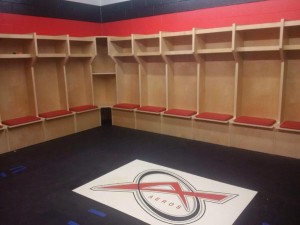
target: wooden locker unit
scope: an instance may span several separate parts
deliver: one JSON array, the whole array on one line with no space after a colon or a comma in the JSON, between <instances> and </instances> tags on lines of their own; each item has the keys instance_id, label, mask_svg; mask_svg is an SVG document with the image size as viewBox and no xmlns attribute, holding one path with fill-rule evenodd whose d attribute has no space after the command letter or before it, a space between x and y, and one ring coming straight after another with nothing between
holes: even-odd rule
<instances>
[{"instance_id":1,"label":"wooden locker unit","mask_svg":"<svg viewBox=\"0 0 300 225\"><path fill-rule=\"evenodd\" d=\"M108 37L96 37L96 42L97 54L92 63L93 84L94 98L95 104L99 107L112 107L116 102L116 78L115 63L112 59L108 54Z\"/></svg>"},{"instance_id":2,"label":"wooden locker unit","mask_svg":"<svg viewBox=\"0 0 300 225\"><path fill-rule=\"evenodd\" d=\"M68 110L68 104L66 87L65 64L68 53L68 49L67 36L48 36L36 35L37 49L37 57L34 66L34 74L37 97L37 104L39 116L45 118L44 124L46 141L71 134L75 132L74 113Z\"/></svg>"},{"instance_id":3,"label":"wooden locker unit","mask_svg":"<svg viewBox=\"0 0 300 225\"><path fill-rule=\"evenodd\" d=\"M160 38L160 34L152 34L150 35L133 35L133 51L139 63L140 83L139 85L140 89L140 105L141 107L137 109L136 114L136 128L142 130L158 133L161 133L161 113L166 110L166 65L161 55Z\"/></svg>"},{"instance_id":4,"label":"wooden locker unit","mask_svg":"<svg viewBox=\"0 0 300 225\"><path fill-rule=\"evenodd\" d=\"M195 57L194 56L194 38L193 31L189 31L187 32L161 33L162 49L162 53L167 64L167 111L163 113L162 124L162 133L164 134L192 139L192 123L191 116L197 113L197 87L199 67Z\"/></svg>"},{"instance_id":5,"label":"wooden locker unit","mask_svg":"<svg viewBox=\"0 0 300 225\"><path fill-rule=\"evenodd\" d=\"M231 146L270 153L274 153L274 127L278 124L280 113L280 97L281 93L282 61L280 50L282 40L281 38L282 28L281 23L272 23L272 24L236 26L236 52L238 56L238 70L237 72L238 80L237 84L236 117L231 128Z\"/></svg>"},{"instance_id":6,"label":"wooden locker unit","mask_svg":"<svg viewBox=\"0 0 300 225\"><path fill-rule=\"evenodd\" d=\"M44 136L41 118L37 117L37 113L35 89L33 78L33 68L32 66L36 51L35 49L34 34L18 35L11 35L1 34L0 37L0 104L0 113L3 125L7 125L8 131L8 135L7 137L9 149L13 150L24 147L44 141Z\"/></svg>"},{"instance_id":7,"label":"wooden locker unit","mask_svg":"<svg viewBox=\"0 0 300 225\"><path fill-rule=\"evenodd\" d=\"M109 38L108 49L109 54L111 57L120 56L133 56L132 37L130 36L127 37L111 37Z\"/></svg>"},{"instance_id":8,"label":"wooden locker unit","mask_svg":"<svg viewBox=\"0 0 300 225\"><path fill-rule=\"evenodd\" d=\"M282 83L283 87L282 96L281 115L280 120L281 124L278 126L278 130L275 134L275 154L285 155L284 156L300 158L300 137L299 139L300 131L300 96L299 92L300 84L300 66L299 68L300 60L300 21L285 21L284 25L283 40L284 69L284 74Z\"/></svg>"},{"instance_id":9,"label":"wooden locker unit","mask_svg":"<svg viewBox=\"0 0 300 225\"><path fill-rule=\"evenodd\" d=\"M1 124L0 125L0 154L8 152L10 150L8 144L7 127Z\"/></svg>"},{"instance_id":10,"label":"wooden locker unit","mask_svg":"<svg viewBox=\"0 0 300 225\"><path fill-rule=\"evenodd\" d=\"M67 87L69 110L75 112L75 127L77 132L89 129L100 126L101 122L99 108L94 105L93 89L92 78L92 68L91 63L96 54L96 49L95 38L90 37L84 38L69 37L69 56L68 60L66 64L66 73Z\"/></svg>"}]
</instances>

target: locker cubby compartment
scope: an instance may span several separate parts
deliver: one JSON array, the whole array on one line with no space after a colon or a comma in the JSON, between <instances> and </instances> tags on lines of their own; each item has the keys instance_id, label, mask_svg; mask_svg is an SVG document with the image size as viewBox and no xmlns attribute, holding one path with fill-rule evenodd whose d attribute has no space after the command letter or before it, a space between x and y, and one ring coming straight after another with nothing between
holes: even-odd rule
<instances>
[{"instance_id":1,"label":"locker cubby compartment","mask_svg":"<svg viewBox=\"0 0 300 225\"><path fill-rule=\"evenodd\" d=\"M14 34L0 34L0 58L30 58L34 56L35 54L34 34L26 34L22 35Z\"/></svg>"},{"instance_id":2,"label":"locker cubby compartment","mask_svg":"<svg viewBox=\"0 0 300 225\"><path fill-rule=\"evenodd\" d=\"M117 103L125 103L138 104L140 103L139 80L139 64L134 57L127 56L129 57L120 57L116 58L116 63L117 85Z\"/></svg>"},{"instance_id":3,"label":"locker cubby compartment","mask_svg":"<svg viewBox=\"0 0 300 225\"><path fill-rule=\"evenodd\" d=\"M67 97L66 84L64 62L64 58L37 58L34 68L34 73L37 104L38 112L40 116L47 119L51 119L72 114L66 110L68 110Z\"/></svg>"},{"instance_id":4,"label":"locker cubby compartment","mask_svg":"<svg viewBox=\"0 0 300 225\"><path fill-rule=\"evenodd\" d=\"M77 110L75 107L82 107L78 111L88 111L90 107L85 106L93 106L94 103L93 98L92 73L91 75L91 62L89 58L70 58L66 64L66 77L68 104L69 108L75 108Z\"/></svg>"},{"instance_id":5,"label":"locker cubby compartment","mask_svg":"<svg viewBox=\"0 0 300 225\"><path fill-rule=\"evenodd\" d=\"M283 44L283 49L288 50L300 50L300 22L298 21L288 21L286 22L285 23L284 29Z\"/></svg>"},{"instance_id":6,"label":"locker cubby compartment","mask_svg":"<svg viewBox=\"0 0 300 225\"><path fill-rule=\"evenodd\" d=\"M281 79L282 73L282 65L279 52L265 51L267 52L250 52L242 54L242 58L238 63L238 74L237 95L236 118L234 123L242 125L258 127L267 128L273 128L275 124L271 124L271 123L279 120L280 94ZM242 124L239 121L239 117L241 117ZM243 122L247 120L250 122Z\"/></svg>"},{"instance_id":7,"label":"locker cubby compartment","mask_svg":"<svg viewBox=\"0 0 300 225\"><path fill-rule=\"evenodd\" d=\"M96 54L95 38L80 38L70 37L69 40L69 45L70 57L94 57Z\"/></svg>"},{"instance_id":8,"label":"locker cubby compartment","mask_svg":"<svg viewBox=\"0 0 300 225\"><path fill-rule=\"evenodd\" d=\"M30 59L1 59L0 62L0 112L3 125L8 125L9 128L20 126L42 121L40 118L36 117L37 113L35 101L35 94L33 77L33 73Z\"/></svg>"},{"instance_id":9,"label":"locker cubby compartment","mask_svg":"<svg viewBox=\"0 0 300 225\"><path fill-rule=\"evenodd\" d=\"M116 88L116 75L114 74L93 74L93 83L94 97L95 105L102 108L103 107L111 107L115 104L116 104L117 99L116 94L117 93Z\"/></svg>"},{"instance_id":10,"label":"locker cubby compartment","mask_svg":"<svg viewBox=\"0 0 300 225\"><path fill-rule=\"evenodd\" d=\"M161 35L161 43L162 53L166 55L187 54L191 54L194 52L193 37L193 31L187 31L185 32L162 32Z\"/></svg>"},{"instance_id":11,"label":"locker cubby compartment","mask_svg":"<svg viewBox=\"0 0 300 225\"><path fill-rule=\"evenodd\" d=\"M108 38L106 37L96 37L96 46L97 54L94 59L92 63L92 71L94 75L106 75L104 74L110 75L115 74L115 63L112 58L108 55Z\"/></svg>"},{"instance_id":12,"label":"locker cubby compartment","mask_svg":"<svg viewBox=\"0 0 300 225\"><path fill-rule=\"evenodd\" d=\"M161 55L160 54L160 35L158 34L155 34L151 35L135 35L133 36L133 40L134 46L133 44L134 53L135 55L140 56Z\"/></svg>"},{"instance_id":13,"label":"locker cubby compartment","mask_svg":"<svg viewBox=\"0 0 300 225\"><path fill-rule=\"evenodd\" d=\"M36 39L37 45L37 56L40 57L66 57L68 53L68 49L67 36L47 36L37 35Z\"/></svg>"},{"instance_id":14,"label":"locker cubby compartment","mask_svg":"<svg viewBox=\"0 0 300 225\"><path fill-rule=\"evenodd\" d=\"M140 81L141 97L141 106L153 106L166 108L166 64L164 60L163 60L161 56L146 56L139 58L140 64L140 75L141 83Z\"/></svg>"},{"instance_id":15,"label":"locker cubby compartment","mask_svg":"<svg viewBox=\"0 0 300 225\"><path fill-rule=\"evenodd\" d=\"M195 45L196 53L217 53L228 52L228 53L233 51L233 31L232 27L227 27L223 28L203 29L196 29L195 32Z\"/></svg>"},{"instance_id":16,"label":"locker cubby compartment","mask_svg":"<svg viewBox=\"0 0 300 225\"><path fill-rule=\"evenodd\" d=\"M133 53L132 44L132 40L131 36L127 37L113 37L109 38L109 45L108 47L109 55L113 57L114 56L131 56Z\"/></svg>"},{"instance_id":17,"label":"locker cubby compartment","mask_svg":"<svg viewBox=\"0 0 300 225\"><path fill-rule=\"evenodd\" d=\"M199 88L198 107L199 105L198 111L200 115L194 118L201 120L218 122L223 123L228 123L230 116L234 115L235 100L235 73L236 63L232 53L218 53L214 54L208 54L202 55L200 63Z\"/></svg>"},{"instance_id":18,"label":"locker cubby compartment","mask_svg":"<svg viewBox=\"0 0 300 225\"><path fill-rule=\"evenodd\" d=\"M244 25L236 26L235 33L235 46L237 51L264 51L279 50L281 43L280 44L281 23L273 23L269 24L249 25Z\"/></svg>"},{"instance_id":19,"label":"locker cubby compartment","mask_svg":"<svg viewBox=\"0 0 300 225\"><path fill-rule=\"evenodd\" d=\"M300 60L300 50L295 51L287 51L285 55L286 55L286 59L284 63L285 65L285 70L283 86L283 92L281 122L286 122L283 124L281 124L279 129L289 131L300 132L300 97L299 93L300 85L300 66L299 68Z\"/></svg>"},{"instance_id":20,"label":"locker cubby compartment","mask_svg":"<svg viewBox=\"0 0 300 225\"><path fill-rule=\"evenodd\" d=\"M197 111L197 95L198 69L198 65L193 55L175 55L171 56L167 56L167 109L180 109L193 111Z\"/></svg>"}]
</instances>

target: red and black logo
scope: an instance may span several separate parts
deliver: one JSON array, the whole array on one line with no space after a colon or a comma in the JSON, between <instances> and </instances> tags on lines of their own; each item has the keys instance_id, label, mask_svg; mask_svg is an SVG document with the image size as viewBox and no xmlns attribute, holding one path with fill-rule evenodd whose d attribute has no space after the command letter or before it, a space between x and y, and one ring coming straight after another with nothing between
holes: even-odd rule
<instances>
[{"instance_id":1,"label":"red and black logo","mask_svg":"<svg viewBox=\"0 0 300 225\"><path fill-rule=\"evenodd\" d=\"M205 202L210 202L222 204L236 197L238 195L233 194L202 191L197 190L186 180L174 173L162 170L148 170L138 174L132 183L115 184L96 186L92 187L91 190L98 191L114 191L133 192L136 201L141 207L144 210L153 217L163 222L171 224L187 224L192 223L200 219L205 214Z\"/></svg>"}]
</instances>

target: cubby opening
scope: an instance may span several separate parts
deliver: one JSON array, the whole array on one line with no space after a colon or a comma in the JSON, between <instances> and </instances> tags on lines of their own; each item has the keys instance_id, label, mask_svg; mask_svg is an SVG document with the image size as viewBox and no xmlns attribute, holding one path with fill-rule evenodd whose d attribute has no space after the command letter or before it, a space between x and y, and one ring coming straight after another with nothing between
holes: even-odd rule
<instances>
[{"instance_id":1,"label":"cubby opening","mask_svg":"<svg viewBox=\"0 0 300 225\"><path fill-rule=\"evenodd\" d=\"M200 70L199 89L199 113L204 113L204 112L221 114L234 115L234 109L235 101L234 103L235 85L235 73L236 63L232 53L219 53L217 54L206 54L201 56Z\"/></svg>"},{"instance_id":2,"label":"cubby opening","mask_svg":"<svg viewBox=\"0 0 300 225\"><path fill-rule=\"evenodd\" d=\"M116 58L117 78L117 102L120 103L129 103L138 104L140 103L139 84L139 65L135 58L133 57L127 56L129 57L120 57Z\"/></svg>"},{"instance_id":3,"label":"cubby opening","mask_svg":"<svg viewBox=\"0 0 300 225\"><path fill-rule=\"evenodd\" d=\"M241 61L239 63L239 71L238 77L239 81L238 85L237 102L237 117L244 116L267 119L278 120L279 114L278 109L279 109L281 70L281 66L282 66L279 52L275 51L265 51L261 52L251 52L243 53Z\"/></svg>"},{"instance_id":4,"label":"cubby opening","mask_svg":"<svg viewBox=\"0 0 300 225\"><path fill-rule=\"evenodd\" d=\"M134 40L134 53L137 55L144 55L159 54L160 52L160 40L159 35L150 35L148 36L143 36L135 37Z\"/></svg>"},{"instance_id":5,"label":"cubby opening","mask_svg":"<svg viewBox=\"0 0 300 225\"><path fill-rule=\"evenodd\" d=\"M70 50L70 56L77 57L91 57L95 55L96 50L94 41L92 39L74 38L70 38L69 42Z\"/></svg>"},{"instance_id":6,"label":"cubby opening","mask_svg":"<svg viewBox=\"0 0 300 225\"><path fill-rule=\"evenodd\" d=\"M109 45L109 54L112 56L122 56L131 55L132 53L132 42L131 37L126 37L122 38L110 38Z\"/></svg>"},{"instance_id":7,"label":"cubby opening","mask_svg":"<svg viewBox=\"0 0 300 225\"><path fill-rule=\"evenodd\" d=\"M182 33L172 33L170 34L166 33L162 33L162 50L163 54L173 54L188 53L192 53L194 49L193 48L193 36L192 32L186 32Z\"/></svg>"},{"instance_id":8,"label":"cubby opening","mask_svg":"<svg viewBox=\"0 0 300 225\"><path fill-rule=\"evenodd\" d=\"M167 95L168 109L183 109L188 110L197 111L197 83L198 65L193 55L175 55L173 56L168 56L167 59L168 63L167 70L167 78L168 86Z\"/></svg>"},{"instance_id":9,"label":"cubby opening","mask_svg":"<svg viewBox=\"0 0 300 225\"><path fill-rule=\"evenodd\" d=\"M145 57L140 58L141 65L140 63L141 71L141 106L151 106L166 107L166 65L164 61L161 56L149 56Z\"/></svg>"},{"instance_id":10,"label":"cubby opening","mask_svg":"<svg viewBox=\"0 0 300 225\"><path fill-rule=\"evenodd\" d=\"M232 28L227 28L229 29L222 29L218 31L218 30L214 32L209 30L204 31L200 29L200 30L196 31L195 44L196 52L199 53L221 52L229 52L233 50L232 41L232 34L233 36Z\"/></svg>"},{"instance_id":11,"label":"cubby opening","mask_svg":"<svg viewBox=\"0 0 300 225\"><path fill-rule=\"evenodd\" d=\"M248 26L237 26L236 31L236 41L235 39L236 46L238 51L256 50L279 49L280 43L280 25L275 25L269 26L270 27L254 28L252 25L248 30Z\"/></svg>"},{"instance_id":12,"label":"cubby opening","mask_svg":"<svg viewBox=\"0 0 300 225\"><path fill-rule=\"evenodd\" d=\"M96 105L100 107L110 107L116 104L116 75L114 74L97 74L99 75L93 74L93 80L94 100Z\"/></svg>"},{"instance_id":13,"label":"cubby opening","mask_svg":"<svg viewBox=\"0 0 300 225\"><path fill-rule=\"evenodd\" d=\"M283 45L284 49L288 50L291 49L291 50L294 49L300 50L300 24L291 22L292 23L286 22L287 24L285 25L288 25L284 27L284 32Z\"/></svg>"},{"instance_id":14,"label":"cubby opening","mask_svg":"<svg viewBox=\"0 0 300 225\"><path fill-rule=\"evenodd\" d=\"M64 59L56 58L38 58L34 67L35 82L37 98L38 113L40 114L54 111L59 110L68 110L67 100L66 85L65 79L64 64Z\"/></svg>"},{"instance_id":15,"label":"cubby opening","mask_svg":"<svg viewBox=\"0 0 300 225\"><path fill-rule=\"evenodd\" d=\"M40 57L44 56L59 57L66 57L68 52L67 41L66 37L62 37L61 39L55 39L50 37L42 36L38 36L37 39L37 48L38 56Z\"/></svg>"},{"instance_id":16,"label":"cubby opening","mask_svg":"<svg viewBox=\"0 0 300 225\"><path fill-rule=\"evenodd\" d=\"M1 45L0 52L0 58L26 58L33 57L35 53L35 47L34 42L33 35L10 35L0 34L0 47Z\"/></svg>"}]
</instances>

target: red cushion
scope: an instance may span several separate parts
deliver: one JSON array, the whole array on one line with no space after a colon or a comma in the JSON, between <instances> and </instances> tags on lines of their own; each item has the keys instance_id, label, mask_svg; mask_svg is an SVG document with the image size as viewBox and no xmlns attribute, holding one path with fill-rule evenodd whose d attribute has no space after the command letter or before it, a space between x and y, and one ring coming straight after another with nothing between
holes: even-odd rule
<instances>
[{"instance_id":1,"label":"red cushion","mask_svg":"<svg viewBox=\"0 0 300 225\"><path fill-rule=\"evenodd\" d=\"M165 110L164 114L169 115L181 116L185 117L189 117L194 115L198 112L190 110L178 109L171 109L166 111Z\"/></svg>"},{"instance_id":2,"label":"red cushion","mask_svg":"<svg viewBox=\"0 0 300 225\"><path fill-rule=\"evenodd\" d=\"M239 123L255 125L264 126L273 126L271 125L275 124L276 120L273 119L261 118L246 116L241 116L237 118L233 121Z\"/></svg>"},{"instance_id":3,"label":"red cushion","mask_svg":"<svg viewBox=\"0 0 300 225\"><path fill-rule=\"evenodd\" d=\"M41 118L34 116L24 116L26 117L22 117L6 120L1 122L4 124L10 126L15 126L24 124L29 123L36 121L37 121L41 120Z\"/></svg>"},{"instance_id":4,"label":"red cushion","mask_svg":"<svg viewBox=\"0 0 300 225\"><path fill-rule=\"evenodd\" d=\"M61 116L71 114L73 113L71 111L63 110L54 110L56 111L52 111L39 114L40 117L47 118L52 118Z\"/></svg>"},{"instance_id":5,"label":"red cushion","mask_svg":"<svg viewBox=\"0 0 300 225\"><path fill-rule=\"evenodd\" d=\"M98 108L97 106L93 105L83 105L81 106L72 107L71 106L70 111L79 112L87 111Z\"/></svg>"},{"instance_id":6,"label":"red cushion","mask_svg":"<svg viewBox=\"0 0 300 225\"><path fill-rule=\"evenodd\" d=\"M113 106L115 108L126 109L132 109L130 110L135 109L139 107L141 107L137 104L125 103L120 103Z\"/></svg>"},{"instance_id":7,"label":"red cushion","mask_svg":"<svg viewBox=\"0 0 300 225\"><path fill-rule=\"evenodd\" d=\"M280 126L280 128L283 128L295 130L300 130L300 122L298 121L284 121Z\"/></svg>"},{"instance_id":8,"label":"red cushion","mask_svg":"<svg viewBox=\"0 0 300 225\"><path fill-rule=\"evenodd\" d=\"M149 112L158 113L165 111L166 109L165 107L149 106L141 106L143 107L139 107L138 110L141 111Z\"/></svg>"},{"instance_id":9,"label":"red cushion","mask_svg":"<svg viewBox=\"0 0 300 225\"><path fill-rule=\"evenodd\" d=\"M228 114L224 114L208 112L204 112L199 114L195 117L198 118L212 120L222 121L226 121L230 120L233 116Z\"/></svg>"}]
</instances>

